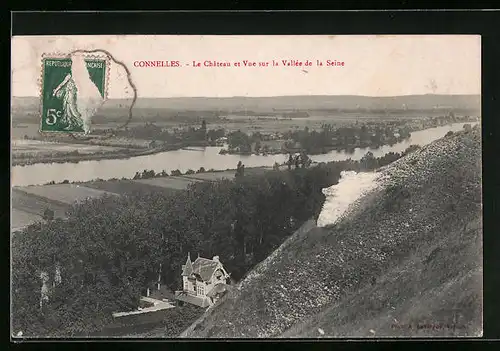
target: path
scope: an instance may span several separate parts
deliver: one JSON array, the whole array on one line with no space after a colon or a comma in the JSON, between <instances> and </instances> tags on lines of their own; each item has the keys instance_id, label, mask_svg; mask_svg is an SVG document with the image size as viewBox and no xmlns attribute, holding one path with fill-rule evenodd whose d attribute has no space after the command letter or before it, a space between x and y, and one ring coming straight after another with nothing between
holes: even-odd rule
<instances>
[{"instance_id":1,"label":"path","mask_svg":"<svg viewBox=\"0 0 500 351\"><path fill-rule=\"evenodd\" d=\"M151 298L149 297L141 297L141 301L152 303L154 306L149 307L138 310L130 311L126 312L122 312L112 313L113 317L121 317L130 315L134 315L152 312L168 309L176 307L175 306L168 302Z\"/></svg>"}]
</instances>

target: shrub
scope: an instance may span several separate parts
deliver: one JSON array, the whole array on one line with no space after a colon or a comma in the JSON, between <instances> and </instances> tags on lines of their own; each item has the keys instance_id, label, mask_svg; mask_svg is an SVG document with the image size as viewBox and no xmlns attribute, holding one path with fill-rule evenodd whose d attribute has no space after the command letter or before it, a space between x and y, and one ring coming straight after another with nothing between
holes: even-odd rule
<instances>
[{"instance_id":1,"label":"shrub","mask_svg":"<svg viewBox=\"0 0 500 351\"><path fill-rule=\"evenodd\" d=\"M43 216L42 216L44 220L53 220L54 218L54 211L48 208L46 208L43 213Z\"/></svg>"}]
</instances>

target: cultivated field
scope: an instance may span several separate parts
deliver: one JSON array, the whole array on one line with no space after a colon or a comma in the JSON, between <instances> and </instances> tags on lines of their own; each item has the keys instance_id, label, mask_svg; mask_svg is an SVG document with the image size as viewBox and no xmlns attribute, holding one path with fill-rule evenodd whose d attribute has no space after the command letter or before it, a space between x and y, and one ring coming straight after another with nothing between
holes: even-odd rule
<instances>
[{"instance_id":1,"label":"cultivated field","mask_svg":"<svg viewBox=\"0 0 500 351\"><path fill-rule=\"evenodd\" d=\"M13 210L12 208L11 221L11 226L12 230L18 230L26 226L34 223L38 221L42 221L42 217L31 213L20 210L18 210L14 208Z\"/></svg>"},{"instance_id":2,"label":"cultivated field","mask_svg":"<svg viewBox=\"0 0 500 351\"><path fill-rule=\"evenodd\" d=\"M157 178L145 179L141 179L135 180L135 182L148 185L173 189L182 190L187 188L189 184L195 183L201 181L196 179L189 179L180 177L168 176L170 177Z\"/></svg>"},{"instance_id":3,"label":"cultivated field","mask_svg":"<svg viewBox=\"0 0 500 351\"><path fill-rule=\"evenodd\" d=\"M92 182L84 183L85 186L95 189L102 190L122 195L129 194L138 193L159 192L167 194L171 194L178 190L170 188L167 188L139 182L132 180L111 180L107 181L96 181Z\"/></svg>"},{"instance_id":4,"label":"cultivated field","mask_svg":"<svg viewBox=\"0 0 500 351\"><path fill-rule=\"evenodd\" d=\"M24 191L23 192L24 188L16 188L18 187L12 189L12 207L19 210L36 215L42 216L45 209L48 208L52 209L55 213L55 217L65 217L65 212L68 206L67 204L60 202L53 201L47 198L28 193Z\"/></svg>"},{"instance_id":5,"label":"cultivated field","mask_svg":"<svg viewBox=\"0 0 500 351\"><path fill-rule=\"evenodd\" d=\"M227 170L225 171L199 173L187 175L182 175L183 178L200 180L205 181L213 181L223 179L228 179L233 180L235 177L236 170ZM265 173L273 168L267 167L256 167L252 168L245 169L245 175L259 175Z\"/></svg>"},{"instance_id":6,"label":"cultivated field","mask_svg":"<svg viewBox=\"0 0 500 351\"><path fill-rule=\"evenodd\" d=\"M32 195L38 196L58 203L69 204L76 202L82 201L88 198L100 197L104 195L118 195L113 193L74 184L58 184L54 185L30 186L20 188L20 190Z\"/></svg>"},{"instance_id":7,"label":"cultivated field","mask_svg":"<svg viewBox=\"0 0 500 351\"><path fill-rule=\"evenodd\" d=\"M76 151L81 154L91 154L99 152L110 152L120 150L114 147L97 145L81 144L61 143L57 142L34 140L12 140L12 151L14 155L24 153L32 154L60 152L66 152L68 153Z\"/></svg>"},{"instance_id":8,"label":"cultivated field","mask_svg":"<svg viewBox=\"0 0 500 351\"><path fill-rule=\"evenodd\" d=\"M105 194L112 195L117 195L114 193L100 190L74 184L58 184L56 185L30 186L26 187L16 187L12 189L12 214L11 229L16 230L42 219L43 214L46 209L54 211L54 218L64 218L66 215L66 211L70 204L89 198L101 197Z\"/></svg>"}]
</instances>

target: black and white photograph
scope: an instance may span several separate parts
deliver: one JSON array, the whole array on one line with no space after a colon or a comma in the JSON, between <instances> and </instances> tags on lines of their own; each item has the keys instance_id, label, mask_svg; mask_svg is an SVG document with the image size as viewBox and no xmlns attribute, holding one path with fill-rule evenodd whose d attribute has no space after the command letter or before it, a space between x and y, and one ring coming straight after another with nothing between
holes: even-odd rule
<instances>
[{"instance_id":1,"label":"black and white photograph","mask_svg":"<svg viewBox=\"0 0 500 351\"><path fill-rule=\"evenodd\" d=\"M483 337L483 256L481 101L481 35L14 35L11 40L11 265L10 328L11 340L50 338L225 339L327 339Z\"/></svg>"}]
</instances>

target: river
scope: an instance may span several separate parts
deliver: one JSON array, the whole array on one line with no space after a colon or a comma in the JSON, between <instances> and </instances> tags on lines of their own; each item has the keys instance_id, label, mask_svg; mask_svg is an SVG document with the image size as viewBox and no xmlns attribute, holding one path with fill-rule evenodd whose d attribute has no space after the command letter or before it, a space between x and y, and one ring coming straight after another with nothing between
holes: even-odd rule
<instances>
[{"instance_id":1,"label":"river","mask_svg":"<svg viewBox=\"0 0 500 351\"><path fill-rule=\"evenodd\" d=\"M157 172L164 170L168 172L178 169L183 172L189 169L196 170L203 166L206 170L213 169L217 170L234 169L240 160L247 167L272 166L275 162L282 163L288 159L288 155L223 155L219 154L221 147L207 147L198 149L168 151L150 155L138 156L127 159L114 159L83 161L76 163L66 163L36 164L12 167L12 186L21 186L45 184L51 181L58 183L65 180L74 181L88 181L98 178L106 180L113 178L132 178L137 171L150 170ZM367 148L357 148L351 153L335 150L325 154L311 156L312 160L318 162L324 162L344 160L349 158L357 160L364 156L368 151L372 151L375 157L380 157L389 152L402 152L411 144L425 145L444 136L450 130L455 131L462 130L464 123L457 123L414 132L409 139L391 146L387 145L374 150Z\"/></svg>"}]
</instances>

